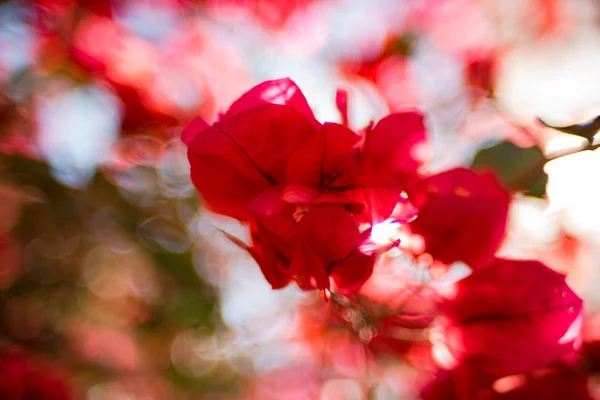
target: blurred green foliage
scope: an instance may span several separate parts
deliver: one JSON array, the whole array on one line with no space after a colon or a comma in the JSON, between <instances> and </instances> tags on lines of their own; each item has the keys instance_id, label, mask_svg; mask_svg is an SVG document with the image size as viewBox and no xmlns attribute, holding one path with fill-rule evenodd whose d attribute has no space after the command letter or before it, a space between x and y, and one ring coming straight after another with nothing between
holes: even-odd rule
<instances>
[{"instance_id":1,"label":"blurred green foliage","mask_svg":"<svg viewBox=\"0 0 600 400\"><path fill-rule=\"evenodd\" d=\"M513 191L520 191L532 196L539 197L543 197L545 192L547 176L543 170L546 159L538 147L534 146L527 148L521 148L508 141L503 141L490 147L480 150L475 156L471 165L472 169L492 171L507 189Z\"/></svg>"}]
</instances>

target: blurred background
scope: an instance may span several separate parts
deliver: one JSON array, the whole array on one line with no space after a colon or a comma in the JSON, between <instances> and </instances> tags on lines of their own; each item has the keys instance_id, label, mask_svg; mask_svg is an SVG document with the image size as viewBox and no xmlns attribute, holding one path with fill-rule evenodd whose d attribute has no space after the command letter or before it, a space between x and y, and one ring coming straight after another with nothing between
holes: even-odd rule
<instances>
[{"instance_id":1,"label":"blurred background","mask_svg":"<svg viewBox=\"0 0 600 400\"><path fill-rule=\"evenodd\" d=\"M316 294L304 293L293 287L273 292L254 262L215 228L243 237L248 233L236 221L205 211L190 181L186 149L179 139L182 128L197 115L213 123L230 103L255 84L268 79L290 77L300 86L319 121L341 121L335 102L337 88L348 91L350 127L358 130L392 111L417 107L425 111L434 155L422 172L435 172L461 165L492 168L516 194L502 255L539 259L568 274L571 285L587 301L586 339L593 344L599 334L600 266L600 189L590 175L600 163L594 150L548 160L589 146L587 139L545 127L537 119L554 126L585 124L600 114L600 41L599 2L589 0L0 0L0 395L1 399L267 399L362 399L366 390L373 399L418 399L418 387L433 366L424 320L399 329L377 305L392 302L428 315L428 290L409 291L434 278L398 255L385 259L362 292L373 301L359 312L342 304L338 314ZM367 308L384 323L377 326L362 314ZM452 273L461 277L465 269L455 265Z\"/></svg>"}]
</instances>

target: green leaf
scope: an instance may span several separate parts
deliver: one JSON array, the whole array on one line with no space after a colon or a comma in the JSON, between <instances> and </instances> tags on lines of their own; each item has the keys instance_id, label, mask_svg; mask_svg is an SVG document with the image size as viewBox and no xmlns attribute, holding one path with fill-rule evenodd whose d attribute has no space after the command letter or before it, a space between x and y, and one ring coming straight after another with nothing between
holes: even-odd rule
<instances>
[{"instance_id":1,"label":"green leaf","mask_svg":"<svg viewBox=\"0 0 600 400\"><path fill-rule=\"evenodd\" d=\"M542 197L545 193L545 188L547 180L547 176L543 170L544 165L547 161L540 149L536 147L523 148L519 147L508 141L504 141L497 144L479 151L475 156L471 166L475 170L491 170L498 178L505 188L512 192L524 192L529 195L538 197Z\"/></svg>"}]
</instances>

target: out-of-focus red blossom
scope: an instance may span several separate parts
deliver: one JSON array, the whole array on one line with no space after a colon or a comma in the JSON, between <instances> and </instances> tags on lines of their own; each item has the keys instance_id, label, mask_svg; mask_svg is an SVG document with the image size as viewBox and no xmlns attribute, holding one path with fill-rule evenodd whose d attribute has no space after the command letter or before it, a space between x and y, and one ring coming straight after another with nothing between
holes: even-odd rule
<instances>
[{"instance_id":1,"label":"out-of-focus red blossom","mask_svg":"<svg viewBox=\"0 0 600 400\"><path fill-rule=\"evenodd\" d=\"M0 232L0 290L10 288L21 273L21 248L19 244L9 233Z\"/></svg>"},{"instance_id":2,"label":"out-of-focus red blossom","mask_svg":"<svg viewBox=\"0 0 600 400\"><path fill-rule=\"evenodd\" d=\"M73 398L72 390L69 385L65 376L53 365L44 360L34 359L28 356L18 349L8 347L0 351L0 399L7 400L67 400Z\"/></svg>"},{"instance_id":3,"label":"out-of-focus red blossom","mask_svg":"<svg viewBox=\"0 0 600 400\"><path fill-rule=\"evenodd\" d=\"M78 6L87 11L97 15L101 15L111 17L112 15L112 8L113 0L77 0ZM117 4L116 2L113 4Z\"/></svg>"},{"instance_id":4,"label":"out-of-focus red blossom","mask_svg":"<svg viewBox=\"0 0 600 400\"><path fill-rule=\"evenodd\" d=\"M559 363L550 367L538 370L528 374L511 375L495 380L479 374L474 369L460 368L455 371L449 372L445 371L440 373L435 384L426 387L421 394L422 400L465 400L469 399L502 400L529 400L533 399L554 400L592 400L588 387L587 376L574 368L566 364ZM479 387L481 390L473 391L473 387Z\"/></svg>"},{"instance_id":5,"label":"out-of-focus red blossom","mask_svg":"<svg viewBox=\"0 0 600 400\"><path fill-rule=\"evenodd\" d=\"M73 34L74 36L72 46L70 50L73 61L83 68L93 73L102 72L106 69L109 59L110 54L119 46L121 38L126 34L123 29L119 27L115 21L110 18L103 17L95 15L89 15L78 21Z\"/></svg>"},{"instance_id":6,"label":"out-of-focus red blossom","mask_svg":"<svg viewBox=\"0 0 600 400\"><path fill-rule=\"evenodd\" d=\"M584 342L582 348L583 361L585 366L586 370L591 373L596 373L600 372L600 341L597 340L589 342Z\"/></svg>"},{"instance_id":7,"label":"out-of-focus red blossom","mask_svg":"<svg viewBox=\"0 0 600 400\"><path fill-rule=\"evenodd\" d=\"M493 55L476 55L468 58L465 71L466 77L466 81L473 91L472 95L475 99L479 99L494 95L494 85L496 61Z\"/></svg>"},{"instance_id":8,"label":"out-of-focus red blossom","mask_svg":"<svg viewBox=\"0 0 600 400\"><path fill-rule=\"evenodd\" d=\"M152 46L141 39L133 37L117 24L113 19L103 16L92 14L80 20L75 30L73 43L69 49L72 60L80 67L92 74L108 81L124 106L122 124L123 132L136 132L150 121L155 125L168 127L176 124L177 119L166 110L154 103L145 90L151 80L153 71L150 66L157 60L146 60L152 57ZM118 58L124 54L128 54L130 58L123 60Z\"/></svg>"},{"instance_id":9,"label":"out-of-focus red blossom","mask_svg":"<svg viewBox=\"0 0 600 400\"><path fill-rule=\"evenodd\" d=\"M373 224L394 216L405 183L413 178L420 163L415 150L426 138L421 114L411 112L389 115L366 133L361 147L361 137L342 125L318 122L297 85L287 78L262 83L241 96L223 116L221 120L210 126L200 119L195 120L182 132L182 139L188 146L192 180L208 207L214 211L251 223L253 231L253 247L249 249L273 288L282 288L294 279L303 289L328 289L332 277L340 293L356 292L372 273L375 253L364 254L357 249L368 236L368 231L359 231L359 221Z\"/></svg>"},{"instance_id":10,"label":"out-of-focus red blossom","mask_svg":"<svg viewBox=\"0 0 600 400\"><path fill-rule=\"evenodd\" d=\"M539 39L553 37L570 33L576 24L573 20L565 6L568 3L560 0L533 0L527 10L527 17L536 22L536 34Z\"/></svg>"},{"instance_id":11,"label":"out-of-focus red blossom","mask_svg":"<svg viewBox=\"0 0 600 400\"><path fill-rule=\"evenodd\" d=\"M72 7L79 7L88 11L101 14L111 14L111 0L31 0L29 1L41 10L49 14L56 15L63 15L69 11L72 11Z\"/></svg>"},{"instance_id":12,"label":"out-of-focus red blossom","mask_svg":"<svg viewBox=\"0 0 600 400\"><path fill-rule=\"evenodd\" d=\"M272 0L196 0L196 2L202 2L208 11L214 10L219 14L225 14L222 12L228 8L232 10L238 10L244 13L248 13L262 25L273 29L282 28L289 18L308 7L314 0L290 0L286 1Z\"/></svg>"},{"instance_id":13,"label":"out-of-focus red blossom","mask_svg":"<svg viewBox=\"0 0 600 400\"><path fill-rule=\"evenodd\" d=\"M73 10L75 4L75 0L31 0L35 12L34 15L35 19L34 21L36 28L43 32L51 32L63 22Z\"/></svg>"},{"instance_id":14,"label":"out-of-focus red blossom","mask_svg":"<svg viewBox=\"0 0 600 400\"><path fill-rule=\"evenodd\" d=\"M171 126L175 125L177 120L173 117L158 110L149 108L140 95L139 91L133 87L113 83L113 88L125 106L125 110L124 117L121 124L124 131L129 132L136 132L136 130L151 121L155 124L167 126Z\"/></svg>"},{"instance_id":15,"label":"out-of-focus red blossom","mask_svg":"<svg viewBox=\"0 0 600 400\"><path fill-rule=\"evenodd\" d=\"M502 385L501 378L524 374L531 374L541 369L545 371L556 363L572 364L577 356L582 318L582 300L566 285L564 276L535 261L496 259L491 263L474 271L472 275L456 283L455 288L441 304L443 318L432 338L434 346L433 354L437 362L449 371L449 376L442 374L426 392L431 393L429 399L478 399L481 391L493 394L490 390ZM523 389L527 393L540 390L533 398L545 398L545 386L532 381L527 383ZM576 378L572 384L579 388L581 382ZM561 375L556 379L563 379L567 376Z\"/></svg>"},{"instance_id":16,"label":"out-of-focus red blossom","mask_svg":"<svg viewBox=\"0 0 600 400\"><path fill-rule=\"evenodd\" d=\"M421 235L425 241L425 250L436 259L446 264L458 261L464 262L472 268L476 268L490 261L504 238L510 199L509 193L501 187L496 178L491 173L477 173L464 168L456 168L429 177L415 185L409 193L411 200L419 210L419 215L410 225L412 232Z\"/></svg>"},{"instance_id":17,"label":"out-of-focus red blossom","mask_svg":"<svg viewBox=\"0 0 600 400\"><path fill-rule=\"evenodd\" d=\"M89 363L94 363L108 367L115 370L124 371L133 371L140 367L141 362L141 358L139 346L129 332L110 327L100 326L95 326L85 321L77 319L73 319L66 324L65 329L66 336L74 354L81 359Z\"/></svg>"},{"instance_id":18,"label":"out-of-focus red blossom","mask_svg":"<svg viewBox=\"0 0 600 400\"><path fill-rule=\"evenodd\" d=\"M420 98L414 80L411 76L410 66L407 57L398 55L396 49L380 55L377 59L373 60L363 61L359 64L352 62L340 65L344 72L350 76L360 76L374 83L392 111L399 111L411 107L418 107L420 103Z\"/></svg>"}]
</instances>

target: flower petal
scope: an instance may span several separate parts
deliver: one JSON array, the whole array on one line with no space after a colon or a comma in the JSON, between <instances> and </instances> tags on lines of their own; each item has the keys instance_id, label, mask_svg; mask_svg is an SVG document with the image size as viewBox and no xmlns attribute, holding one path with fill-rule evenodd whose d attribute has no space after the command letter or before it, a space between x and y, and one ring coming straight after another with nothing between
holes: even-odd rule
<instances>
[{"instance_id":1,"label":"flower petal","mask_svg":"<svg viewBox=\"0 0 600 400\"><path fill-rule=\"evenodd\" d=\"M372 130L368 130L365 134L365 140L351 169L351 178L335 183L339 186L351 186L350 194L356 201L363 202L366 207L359 219L364 223L376 224L389 218L400 199L400 193L416 178L417 170L422 163L420 149L426 142L425 128L422 114L414 112L404 112L389 115L380 121Z\"/></svg>"},{"instance_id":2,"label":"flower petal","mask_svg":"<svg viewBox=\"0 0 600 400\"><path fill-rule=\"evenodd\" d=\"M464 168L456 168L427 178L424 182L424 187L410 193L410 197L419 210L419 215L411 224L412 232L423 236L426 246L425 251L444 263L449 264L455 261L463 261L472 268L476 268L492 259L504 236L508 212L510 197L491 174L479 174Z\"/></svg>"},{"instance_id":3,"label":"flower petal","mask_svg":"<svg viewBox=\"0 0 600 400\"><path fill-rule=\"evenodd\" d=\"M183 129L181 136L181 140L187 145L191 143L195 136L206 129L210 127L206 121L202 117L197 117L189 123L187 127Z\"/></svg>"},{"instance_id":4,"label":"flower petal","mask_svg":"<svg viewBox=\"0 0 600 400\"><path fill-rule=\"evenodd\" d=\"M448 323L443 328L444 336L443 343L454 359L460 363L467 359L483 372L495 378L528 372L574 355L581 320L582 302L566 284L564 276L535 261L497 259L492 263L474 271L471 275L456 283L455 296L446 300L441 306Z\"/></svg>"},{"instance_id":5,"label":"flower petal","mask_svg":"<svg viewBox=\"0 0 600 400\"><path fill-rule=\"evenodd\" d=\"M308 289L329 289L330 285L326 267L323 263L322 259L308 246L303 243L301 243L294 254L293 260L290 268L300 288L307 290Z\"/></svg>"},{"instance_id":6,"label":"flower petal","mask_svg":"<svg viewBox=\"0 0 600 400\"><path fill-rule=\"evenodd\" d=\"M351 149L360 140L359 136L344 126L333 123L325 123L319 133L310 140L307 144L296 151L288 160L286 168L286 181L292 183L300 183L317 188L326 188L344 173L348 163Z\"/></svg>"},{"instance_id":7,"label":"flower petal","mask_svg":"<svg viewBox=\"0 0 600 400\"><path fill-rule=\"evenodd\" d=\"M279 237L271 230L275 224L272 220L270 228L258 223L257 226L257 233L253 241L253 246L249 251L261 269L266 280L269 282L273 289L285 288L291 279L291 275L289 272L290 260L285 253L290 251L288 244ZM280 231L285 229L278 225Z\"/></svg>"},{"instance_id":8,"label":"flower petal","mask_svg":"<svg viewBox=\"0 0 600 400\"><path fill-rule=\"evenodd\" d=\"M363 284L369 279L372 274L376 257L375 254L368 255L360 252L359 249L354 249L348 257L341 261L332 265L330 274L336 285L336 289L338 293L347 296L351 295L359 291Z\"/></svg>"},{"instance_id":9,"label":"flower petal","mask_svg":"<svg viewBox=\"0 0 600 400\"><path fill-rule=\"evenodd\" d=\"M298 204L298 205L311 203L313 201L319 196L318 190L312 187L301 184L290 184L285 186L282 195L282 199L286 202L293 204Z\"/></svg>"},{"instance_id":10,"label":"flower petal","mask_svg":"<svg viewBox=\"0 0 600 400\"><path fill-rule=\"evenodd\" d=\"M361 188L359 187L345 192L346 196L356 202L364 205L364 209L359 218L360 223L367 223L373 225L384 221L391 217L395 209L400 201L404 201L400 196L401 189L397 187L367 187Z\"/></svg>"},{"instance_id":11,"label":"flower petal","mask_svg":"<svg viewBox=\"0 0 600 400\"><path fill-rule=\"evenodd\" d=\"M248 220L249 215L245 207L254 197L267 188L282 182L287 158L297 149L305 144L316 132L303 116L292 107L267 104L223 120L197 134L188 145L188 157L190 162L192 181L210 208L214 211L242 220Z\"/></svg>"},{"instance_id":12,"label":"flower petal","mask_svg":"<svg viewBox=\"0 0 600 400\"><path fill-rule=\"evenodd\" d=\"M415 112L403 112L389 115L381 120L372 131L367 132L364 145L360 156L365 173L381 173L400 177L415 174L422 162L418 153L419 147L424 144L426 138L423 114Z\"/></svg>"},{"instance_id":13,"label":"flower petal","mask_svg":"<svg viewBox=\"0 0 600 400\"><path fill-rule=\"evenodd\" d=\"M331 264L343 261L359 244L360 236L357 222L344 208L336 205L313 206L300 221L298 225L300 239L304 245L308 247L320 257L328 268Z\"/></svg>"},{"instance_id":14,"label":"flower petal","mask_svg":"<svg viewBox=\"0 0 600 400\"><path fill-rule=\"evenodd\" d=\"M292 277L290 265L296 246L297 239L296 230L296 221L291 217L294 207L284 202L281 198L281 190L277 188L272 188L257 196L248 206L255 219L256 227L253 237L253 247L250 252L258 263L265 277L274 289L282 288L288 284Z\"/></svg>"},{"instance_id":15,"label":"flower petal","mask_svg":"<svg viewBox=\"0 0 600 400\"><path fill-rule=\"evenodd\" d=\"M312 124L318 123L315 119L312 111L306 99L298 86L289 78L270 80L261 83L254 87L244 94L230 106L229 110L225 114L225 118L235 115L247 110L266 104L283 105L287 105L294 108L308 120Z\"/></svg>"}]
</instances>

